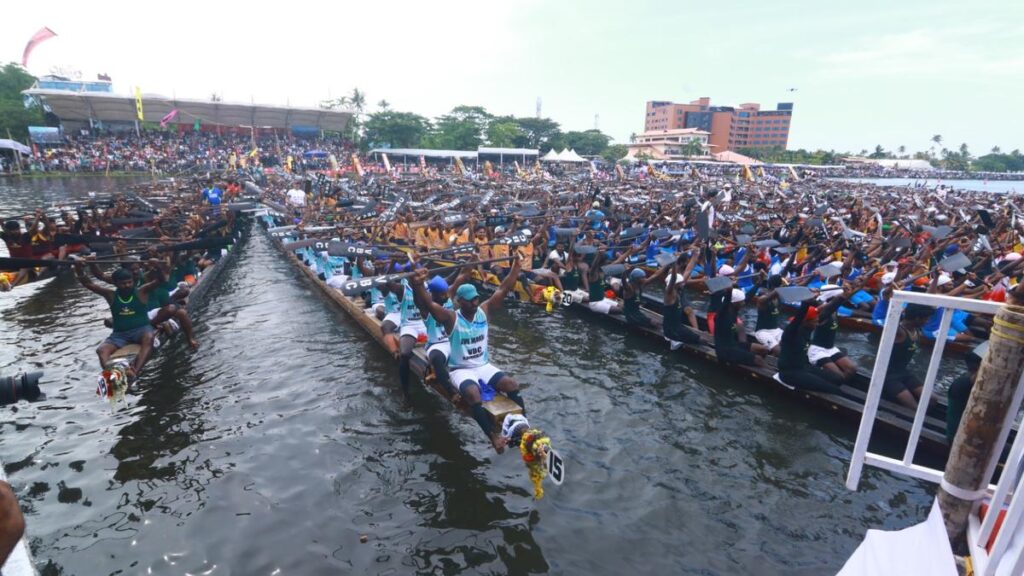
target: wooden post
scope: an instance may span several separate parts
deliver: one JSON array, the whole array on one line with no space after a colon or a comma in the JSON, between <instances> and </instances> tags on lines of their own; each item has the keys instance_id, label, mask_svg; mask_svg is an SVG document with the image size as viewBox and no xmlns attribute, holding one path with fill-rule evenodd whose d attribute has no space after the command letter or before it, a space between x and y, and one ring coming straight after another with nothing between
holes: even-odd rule
<instances>
[{"instance_id":1,"label":"wooden post","mask_svg":"<svg viewBox=\"0 0 1024 576\"><path fill-rule=\"evenodd\" d=\"M1024 360L1024 310L1019 292L1015 289L1009 296L1008 303L997 311L991 332L988 352L982 362L950 452L938 498L949 539L954 551L963 550L966 545L965 535L969 514L974 503L981 499L994 468L991 464L998 456L995 451L1003 424L1012 425L1012 419L1007 420L1007 412L1020 382Z\"/></svg>"}]
</instances>

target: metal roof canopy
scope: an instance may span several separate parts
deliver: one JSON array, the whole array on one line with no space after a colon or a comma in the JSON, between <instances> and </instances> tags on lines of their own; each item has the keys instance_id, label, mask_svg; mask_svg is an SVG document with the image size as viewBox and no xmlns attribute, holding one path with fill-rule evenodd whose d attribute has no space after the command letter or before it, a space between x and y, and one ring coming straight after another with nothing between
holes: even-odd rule
<instances>
[{"instance_id":1,"label":"metal roof canopy","mask_svg":"<svg viewBox=\"0 0 1024 576\"><path fill-rule=\"evenodd\" d=\"M228 126L287 128L295 126L313 126L323 130L343 131L353 113L348 111L252 104L169 98L153 94L142 94L144 117L149 121L158 121L174 109L178 109L178 116L174 119L174 123L191 123L198 119L205 124ZM60 90L28 89L22 93L42 99L60 119L67 120L131 121L137 120L135 97L131 96L97 93L83 93Z\"/></svg>"},{"instance_id":2,"label":"metal roof canopy","mask_svg":"<svg viewBox=\"0 0 1024 576\"><path fill-rule=\"evenodd\" d=\"M371 154L387 154L391 158L399 156L424 156L424 158L468 158L472 159L477 157L477 151L471 151L448 150L432 149L396 148L387 149L379 148L371 151Z\"/></svg>"}]
</instances>

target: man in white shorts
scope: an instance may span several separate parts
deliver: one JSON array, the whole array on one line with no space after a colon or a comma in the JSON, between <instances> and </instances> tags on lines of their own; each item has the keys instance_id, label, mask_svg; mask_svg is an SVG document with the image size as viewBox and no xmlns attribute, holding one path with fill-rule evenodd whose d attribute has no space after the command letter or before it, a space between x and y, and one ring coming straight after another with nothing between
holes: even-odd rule
<instances>
[{"instance_id":1,"label":"man in white shorts","mask_svg":"<svg viewBox=\"0 0 1024 576\"><path fill-rule=\"evenodd\" d=\"M499 454L504 452L507 439L495 433L494 424L489 413L483 407L483 395L490 390L502 393L525 410L524 402L519 393L519 387L516 381L499 370L489 362L488 345L488 313L502 305L507 294L518 278L522 261L517 253L510 271L496 291L482 304L476 287L469 283L457 287L454 310L448 310L430 298L424 285L427 275L425 268L418 270L412 281L412 287L416 292L418 301L428 303L430 313L447 332L451 347L448 365L452 381L468 404L472 415Z\"/></svg>"}]
</instances>

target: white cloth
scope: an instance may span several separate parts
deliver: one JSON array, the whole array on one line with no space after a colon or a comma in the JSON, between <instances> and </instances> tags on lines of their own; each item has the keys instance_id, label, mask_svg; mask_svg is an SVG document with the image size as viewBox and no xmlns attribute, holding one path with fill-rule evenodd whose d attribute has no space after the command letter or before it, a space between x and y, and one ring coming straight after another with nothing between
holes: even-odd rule
<instances>
[{"instance_id":1,"label":"white cloth","mask_svg":"<svg viewBox=\"0 0 1024 576\"><path fill-rule=\"evenodd\" d=\"M305 193L301 190L297 189L291 189L287 191L287 204L292 206L301 207L305 206L305 201L306 197Z\"/></svg>"},{"instance_id":2,"label":"white cloth","mask_svg":"<svg viewBox=\"0 0 1024 576\"><path fill-rule=\"evenodd\" d=\"M816 365L820 361L829 359L842 351L838 347L826 348L813 345L810 345L807 353L809 362L813 365Z\"/></svg>"},{"instance_id":3,"label":"white cloth","mask_svg":"<svg viewBox=\"0 0 1024 576\"><path fill-rule=\"evenodd\" d=\"M411 336L418 339L422 336L422 338L426 339L426 327L423 321L414 321L412 322L407 322L400 327L400 337Z\"/></svg>"},{"instance_id":4,"label":"white cloth","mask_svg":"<svg viewBox=\"0 0 1024 576\"><path fill-rule=\"evenodd\" d=\"M523 415L519 414L509 414L503 419L501 430L501 435L507 439L511 438L516 429L523 427L529 428L529 423Z\"/></svg>"},{"instance_id":5,"label":"white cloth","mask_svg":"<svg viewBox=\"0 0 1024 576\"><path fill-rule=\"evenodd\" d=\"M330 287L340 290L343 286L349 280L349 276L344 274L338 274L334 275L327 279L326 284Z\"/></svg>"},{"instance_id":6,"label":"white cloth","mask_svg":"<svg viewBox=\"0 0 1024 576\"><path fill-rule=\"evenodd\" d=\"M436 350L444 354L445 359L449 358L451 354L450 342L446 340L444 341L440 341L432 344L428 344L426 348L428 354Z\"/></svg>"},{"instance_id":7,"label":"white cloth","mask_svg":"<svg viewBox=\"0 0 1024 576\"><path fill-rule=\"evenodd\" d=\"M897 531L868 530L864 540L847 561L837 576L954 576L958 574L955 560L946 533L940 508L936 499L925 522Z\"/></svg>"},{"instance_id":8,"label":"white cloth","mask_svg":"<svg viewBox=\"0 0 1024 576\"><path fill-rule=\"evenodd\" d=\"M401 316L400 312L393 312L387 314L382 322L392 322L397 328L401 323Z\"/></svg>"},{"instance_id":9,"label":"white cloth","mask_svg":"<svg viewBox=\"0 0 1024 576\"><path fill-rule=\"evenodd\" d=\"M783 334L783 329L779 328L774 329L764 329L755 331L754 335L758 342L770 349L780 345Z\"/></svg>"},{"instance_id":10,"label":"white cloth","mask_svg":"<svg viewBox=\"0 0 1024 576\"><path fill-rule=\"evenodd\" d=\"M597 302L591 302L587 305L591 310L603 314L609 314L611 310L617 303L616 301L611 299L606 298L602 300Z\"/></svg>"},{"instance_id":11,"label":"white cloth","mask_svg":"<svg viewBox=\"0 0 1024 576\"><path fill-rule=\"evenodd\" d=\"M475 367L450 370L450 378L452 383L458 387L467 380L476 383L481 380L488 384L492 378L501 371L489 363Z\"/></svg>"}]
</instances>

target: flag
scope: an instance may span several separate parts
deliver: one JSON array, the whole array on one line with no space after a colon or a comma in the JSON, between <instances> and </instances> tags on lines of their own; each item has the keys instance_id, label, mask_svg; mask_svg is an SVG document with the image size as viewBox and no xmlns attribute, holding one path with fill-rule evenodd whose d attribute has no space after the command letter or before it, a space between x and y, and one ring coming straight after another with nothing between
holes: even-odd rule
<instances>
[{"instance_id":1,"label":"flag","mask_svg":"<svg viewBox=\"0 0 1024 576\"><path fill-rule=\"evenodd\" d=\"M389 159L386 153L382 153L382 158L386 171L390 174L392 171L392 167L390 163Z\"/></svg>"},{"instance_id":2,"label":"flag","mask_svg":"<svg viewBox=\"0 0 1024 576\"><path fill-rule=\"evenodd\" d=\"M249 153L248 155L253 158L257 157L258 153L259 152L258 147L254 147Z\"/></svg>"},{"instance_id":3,"label":"flag","mask_svg":"<svg viewBox=\"0 0 1024 576\"><path fill-rule=\"evenodd\" d=\"M143 106L141 89L136 85L135 92L136 108L137 114L137 118L140 122L144 120Z\"/></svg>"},{"instance_id":4,"label":"flag","mask_svg":"<svg viewBox=\"0 0 1024 576\"><path fill-rule=\"evenodd\" d=\"M178 114L178 109L172 109L169 113L162 118L160 122L160 127L165 128Z\"/></svg>"},{"instance_id":5,"label":"flag","mask_svg":"<svg viewBox=\"0 0 1024 576\"><path fill-rule=\"evenodd\" d=\"M27 68L27 64L30 54L38 44L57 35L47 27L43 27L31 37L24 50L23 55L22 66Z\"/></svg>"},{"instance_id":6,"label":"flag","mask_svg":"<svg viewBox=\"0 0 1024 576\"><path fill-rule=\"evenodd\" d=\"M193 124L193 130L196 132L200 131L201 123L200 119L196 119Z\"/></svg>"},{"instance_id":7,"label":"flag","mask_svg":"<svg viewBox=\"0 0 1024 576\"><path fill-rule=\"evenodd\" d=\"M97 76L97 80L102 81L110 82L112 81L110 76L106 74L98 74Z\"/></svg>"},{"instance_id":8,"label":"flag","mask_svg":"<svg viewBox=\"0 0 1024 576\"><path fill-rule=\"evenodd\" d=\"M351 157L353 166L361 180L364 176L364 171L358 158L357 154L353 153Z\"/></svg>"}]
</instances>

